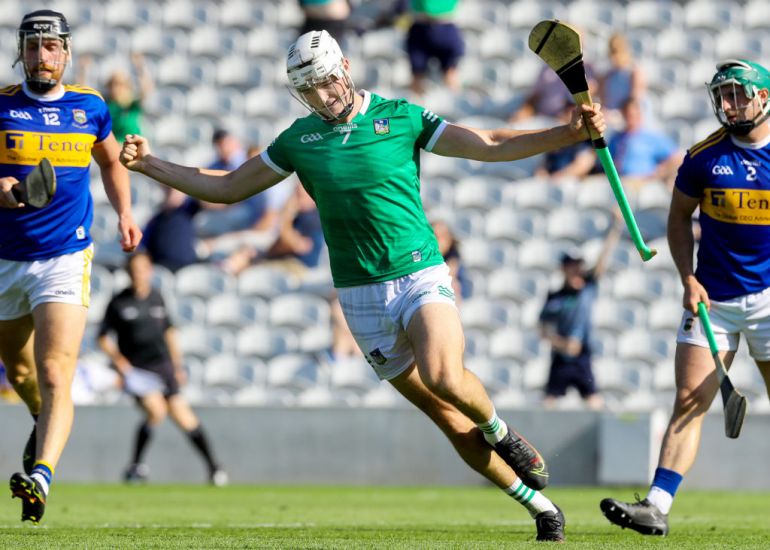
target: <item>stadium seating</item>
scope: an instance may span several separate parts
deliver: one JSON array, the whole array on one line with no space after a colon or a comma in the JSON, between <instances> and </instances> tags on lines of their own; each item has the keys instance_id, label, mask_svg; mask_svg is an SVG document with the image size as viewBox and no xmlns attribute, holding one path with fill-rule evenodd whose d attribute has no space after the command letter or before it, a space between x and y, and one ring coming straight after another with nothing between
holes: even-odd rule
<instances>
[{"instance_id":1,"label":"stadium seating","mask_svg":"<svg viewBox=\"0 0 770 550\"><path fill-rule=\"evenodd\" d=\"M596 259L616 200L604 175L559 183L533 176L541 157L511 162L485 163L443 157L421 152L422 199L431 219L444 218L458 235L472 295L459 307L466 327L466 358L499 398L515 407L527 404L524 394L541 388L547 374L548 349L535 334L537 320L546 292L561 283L557 257L567 247L580 246L589 265ZM210 139L213 128L226 125L248 142L265 145L305 110L286 93L284 55L303 17L296 0L193 2L62 0L58 4L73 24L75 57L90 53L99 88L115 68L130 69L129 52L144 52L157 87L146 103L145 133L150 134L156 155L190 165L205 165L213 156ZM601 71L606 67L606 40L612 31L624 32L647 75L651 118L684 149L718 129L704 88L719 58L740 56L768 62L766 0L753 0L736 4L722 0L663 1L551 0L465 0L460 7L467 52L459 68L465 88L455 95L435 84L417 101L452 121L485 128L500 128L544 66L527 46L528 32L537 21L554 17L577 24L583 30L586 59ZM328 266L310 272L302 279L267 265L255 265L233 278L211 264L173 273L156 266L154 280L165 296L181 336L194 400L237 404L407 406L389 384L379 384L362 358L320 366L331 339L327 299L333 292ZM594 337L600 386L605 383L614 405L642 404L650 391L667 400L673 387L673 338L681 316L681 288L664 234L670 190L658 181L627 191L644 236L659 255L643 265L625 232L600 283ZM408 97L409 67L403 50L404 32L401 26L347 37L355 83L387 97ZM117 242L116 221L96 169L93 174L95 262L92 273L92 303L83 349L95 349L95 331L109 296L126 286L125 257ZM144 222L162 201L161 187L133 173L132 192L136 217ZM273 376L271 387L263 386L271 360L289 354L294 365L315 361L315 376L296 369L300 384ZM0 38L13 45L23 3L7 1L0 12ZM735 378L752 398L765 390L744 353L734 367ZM18 81L18 71L11 70L13 48L6 48L0 74L6 82ZM537 118L520 127L549 127L555 121ZM213 252L223 254L236 242L222 239ZM234 355L239 367L221 367Z\"/></svg>"}]
</instances>

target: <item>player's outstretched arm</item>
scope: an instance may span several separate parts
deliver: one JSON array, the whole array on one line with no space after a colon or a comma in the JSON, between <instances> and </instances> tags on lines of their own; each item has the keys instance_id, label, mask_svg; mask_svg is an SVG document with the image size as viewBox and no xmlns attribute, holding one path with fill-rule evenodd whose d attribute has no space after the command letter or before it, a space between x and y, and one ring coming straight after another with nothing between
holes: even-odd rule
<instances>
[{"instance_id":1,"label":"player's outstretched arm","mask_svg":"<svg viewBox=\"0 0 770 550\"><path fill-rule=\"evenodd\" d=\"M599 133L604 133L606 125L598 103L591 106L583 105L576 106L570 123L552 128L539 130L519 130L505 128L486 130L450 124L445 129L431 151L442 156L458 157L484 161L511 161L558 149L589 139L589 134L586 128L586 124Z\"/></svg>"},{"instance_id":2,"label":"player's outstretched arm","mask_svg":"<svg viewBox=\"0 0 770 550\"><path fill-rule=\"evenodd\" d=\"M131 207L130 183L128 171L119 163L120 147L111 132L108 137L96 144L92 150L92 156L99 166L105 191L113 208L118 215L118 227L121 246L124 252L133 252L140 243L142 236L142 231L134 220Z\"/></svg>"},{"instance_id":3,"label":"player's outstretched arm","mask_svg":"<svg viewBox=\"0 0 770 550\"><path fill-rule=\"evenodd\" d=\"M187 194L202 200L210 202L232 204L262 191L283 180L285 176L279 174L270 167L258 156L251 158L237 169L231 172L215 171L182 166L153 156L147 139L138 135L128 135L124 144L119 160L130 170L139 172L166 185L182 191Z\"/></svg>"}]
</instances>

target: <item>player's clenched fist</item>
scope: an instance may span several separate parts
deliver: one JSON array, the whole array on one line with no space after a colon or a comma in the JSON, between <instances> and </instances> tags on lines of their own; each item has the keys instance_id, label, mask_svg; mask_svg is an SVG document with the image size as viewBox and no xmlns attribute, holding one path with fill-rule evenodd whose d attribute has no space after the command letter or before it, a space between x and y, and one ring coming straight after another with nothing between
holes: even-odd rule
<instances>
[{"instance_id":1,"label":"player's clenched fist","mask_svg":"<svg viewBox=\"0 0 770 550\"><path fill-rule=\"evenodd\" d=\"M12 191L13 187L18 184L18 180L14 177L4 177L0 179L0 208L18 208L24 206L17 201Z\"/></svg>"},{"instance_id":2,"label":"player's clenched fist","mask_svg":"<svg viewBox=\"0 0 770 550\"><path fill-rule=\"evenodd\" d=\"M142 136L138 135L127 135L120 156L120 160L123 165L130 170L141 171L141 165L143 160L151 154L148 140Z\"/></svg>"}]
</instances>

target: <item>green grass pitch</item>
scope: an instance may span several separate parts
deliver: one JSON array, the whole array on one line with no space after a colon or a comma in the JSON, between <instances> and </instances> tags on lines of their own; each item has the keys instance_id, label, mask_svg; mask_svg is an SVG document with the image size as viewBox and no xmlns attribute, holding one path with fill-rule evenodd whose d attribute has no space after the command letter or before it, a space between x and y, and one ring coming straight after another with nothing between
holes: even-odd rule
<instances>
[{"instance_id":1,"label":"green grass pitch","mask_svg":"<svg viewBox=\"0 0 770 550\"><path fill-rule=\"evenodd\" d=\"M224 548L392 549L455 548L459 549L542 548L543 544L534 544L535 524L518 504L494 488L293 487L235 486L220 489L206 486L154 485L141 486L56 484L44 520L38 527L19 522L20 504L8 496L0 501L0 549L77 549L175 549ZM770 493L682 491L676 502L671 522L671 533L667 538L647 537L610 525L599 512L598 501L605 496L632 499L633 489L566 488L546 491L564 510L567 518L567 545L578 548L674 548L679 549L770 548L770 521L766 518Z\"/></svg>"}]
</instances>

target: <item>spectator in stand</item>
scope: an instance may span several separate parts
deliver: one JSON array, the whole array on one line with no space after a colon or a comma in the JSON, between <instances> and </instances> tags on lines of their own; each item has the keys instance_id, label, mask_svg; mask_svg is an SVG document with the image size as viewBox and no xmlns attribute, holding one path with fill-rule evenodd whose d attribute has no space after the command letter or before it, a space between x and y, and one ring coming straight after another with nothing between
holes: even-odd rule
<instances>
[{"instance_id":1,"label":"spectator in stand","mask_svg":"<svg viewBox=\"0 0 770 550\"><path fill-rule=\"evenodd\" d=\"M541 337L551 344L551 361L549 377L545 389L544 405L549 408L555 406L557 400L565 396L568 389L573 386L577 388L589 409L597 410L603 408L603 399L596 386L591 366L591 310L596 299L598 290L597 283L606 270L610 254L618 242L620 233L619 226L620 216L618 211L614 223L610 228L595 267L589 271L585 269L582 255L578 252L565 252L560 260L564 280L563 285L558 291L550 293L541 312L539 324Z\"/></svg>"},{"instance_id":2,"label":"spectator in stand","mask_svg":"<svg viewBox=\"0 0 770 550\"><path fill-rule=\"evenodd\" d=\"M554 70L544 65L531 89L520 105L509 117L509 122L513 124L522 122L533 117L547 117L556 119L562 113L565 103L574 103L571 94ZM590 63L585 63L585 68L591 94L595 92L597 85L594 71Z\"/></svg>"},{"instance_id":3,"label":"spectator in stand","mask_svg":"<svg viewBox=\"0 0 770 550\"><path fill-rule=\"evenodd\" d=\"M610 123L619 126L621 122L621 108L631 98L645 102L646 80L643 70L633 59L631 49L625 36L620 33L613 33L608 42L608 53L611 65L610 69L602 75L599 81L598 95Z\"/></svg>"},{"instance_id":4,"label":"spectator in stand","mask_svg":"<svg viewBox=\"0 0 770 550\"><path fill-rule=\"evenodd\" d=\"M622 105L621 112L624 123L624 130L610 137L609 148L619 174L624 178L624 183L637 186L655 180L663 181L671 187L678 168L682 161L683 154L673 140L665 134L646 125L640 100L632 97Z\"/></svg>"},{"instance_id":5,"label":"spectator in stand","mask_svg":"<svg viewBox=\"0 0 770 550\"><path fill-rule=\"evenodd\" d=\"M112 121L113 134L121 144L124 140L126 135L141 133L142 129L143 105L154 90L154 84L142 53L131 53L131 62L136 83L132 82L132 75L124 69L119 69L113 72L107 80L104 92L104 98L109 110ZM93 58L88 54L81 58L78 77L78 82L87 82L86 75L93 62Z\"/></svg>"},{"instance_id":6,"label":"spectator in stand","mask_svg":"<svg viewBox=\"0 0 770 550\"><path fill-rule=\"evenodd\" d=\"M453 91L458 91L460 87L458 64L465 52L465 45L460 30L454 22L458 0L411 0L412 23L407 33L406 46L412 73L411 92L422 96L426 90L426 82L430 60L434 59L439 63L443 77L444 86ZM400 3L405 7L406 1Z\"/></svg>"},{"instance_id":7,"label":"spectator in stand","mask_svg":"<svg viewBox=\"0 0 770 550\"><path fill-rule=\"evenodd\" d=\"M206 219L198 227L199 237L214 238L226 235L231 238L233 234L243 232L240 236L245 241L249 241L252 233L275 230L278 212L291 192L290 187L280 185L261 195L256 195L235 204L214 208L206 213ZM212 141L216 156L215 161L208 165L207 169L229 172L235 170L253 155L258 155L261 151L259 147L253 146L246 150L237 136L224 128L214 130ZM217 248L217 242L212 239L207 241L208 248Z\"/></svg>"},{"instance_id":8,"label":"spectator in stand","mask_svg":"<svg viewBox=\"0 0 770 550\"><path fill-rule=\"evenodd\" d=\"M236 275L250 265L259 261L269 261L300 277L305 273L306 269L318 266L322 250L325 244L318 211L316 204L301 184L297 183L293 194L286 202L279 215L278 234L275 240L267 250L260 251L250 246L244 246L222 263L223 270Z\"/></svg>"},{"instance_id":9,"label":"spectator in stand","mask_svg":"<svg viewBox=\"0 0 770 550\"><path fill-rule=\"evenodd\" d=\"M575 178L579 179L590 173L596 164L596 157L589 142L585 141L554 151L543 154L543 162L535 171L536 176L557 180ZM574 108L574 103L571 99L565 103L557 118L562 123L569 120L571 113Z\"/></svg>"},{"instance_id":10,"label":"spectator in stand","mask_svg":"<svg viewBox=\"0 0 770 550\"><path fill-rule=\"evenodd\" d=\"M624 126L621 131L610 136L608 140L608 146L618 173L627 187L633 189L651 181L662 181L671 187L678 167L684 156L672 139L665 134L646 125L640 100L630 97L621 108ZM596 156L589 147L581 148L583 144L576 144L571 149L576 149L574 157L569 160L569 154L565 154L563 159L557 154L546 157L546 162L553 162L553 171L548 173L552 177L559 178L567 176L581 178L595 170L597 165ZM569 161L560 167L553 160L563 163Z\"/></svg>"},{"instance_id":11,"label":"spectator in stand","mask_svg":"<svg viewBox=\"0 0 770 550\"><path fill-rule=\"evenodd\" d=\"M143 248L148 254L154 264L160 265L174 272L182 268L200 261L197 250L197 239L194 218L201 210L203 202L186 195L180 191L164 186L164 199L158 210L147 223L143 244Z\"/></svg>"},{"instance_id":12,"label":"spectator in stand","mask_svg":"<svg viewBox=\"0 0 770 550\"><path fill-rule=\"evenodd\" d=\"M348 29L348 19L351 13L351 8L348 0L299 0L299 4L304 16L304 21L298 35L301 35L311 31L318 31L325 30L337 40L344 48L345 39L345 35Z\"/></svg>"}]
</instances>

